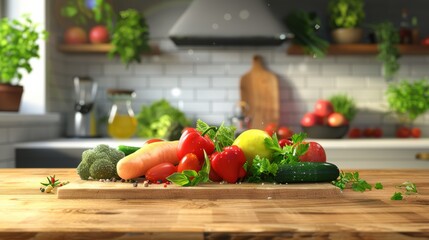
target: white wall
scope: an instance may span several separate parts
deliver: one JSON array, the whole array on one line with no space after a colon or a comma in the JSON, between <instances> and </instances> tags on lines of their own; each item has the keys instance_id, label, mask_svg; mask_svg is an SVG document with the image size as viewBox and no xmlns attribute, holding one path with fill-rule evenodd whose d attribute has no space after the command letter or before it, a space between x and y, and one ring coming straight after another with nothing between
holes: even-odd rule
<instances>
[{"instance_id":1,"label":"white wall","mask_svg":"<svg viewBox=\"0 0 429 240\"><path fill-rule=\"evenodd\" d=\"M20 108L20 112L23 113L40 114L46 112L46 45L45 41L39 41L40 49L40 59L33 59L30 63L33 69L33 71L29 74L24 74L21 83L24 87L24 92ZM5 0L5 16L13 19L18 18L23 14L30 14L30 18L36 23L40 24L40 29L46 29L46 0L38 0L34 1L22 0Z\"/></svg>"}]
</instances>

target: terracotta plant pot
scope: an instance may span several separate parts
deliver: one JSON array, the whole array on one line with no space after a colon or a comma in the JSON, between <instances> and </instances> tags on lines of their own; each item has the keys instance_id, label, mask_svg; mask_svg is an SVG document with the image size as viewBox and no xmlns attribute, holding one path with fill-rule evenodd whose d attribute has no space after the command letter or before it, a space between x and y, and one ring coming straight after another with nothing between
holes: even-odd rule
<instances>
[{"instance_id":1,"label":"terracotta plant pot","mask_svg":"<svg viewBox=\"0 0 429 240\"><path fill-rule=\"evenodd\" d=\"M332 31L332 37L334 42L340 44L345 44L358 43L362 40L363 34L363 29L359 28L340 28Z\"/></svg>"},{"instance_id":2,"label":"terracotta plant pot","mask_svg":"<svg viewBox=\"0 0 429 240\"><path fill-rule=\"evenodd\" d=\"M21 99L23 92L23 87L21 86L17 86L6 84L0 84L0 111L8 111L15 112L19 111L19 110Z\"/></svg>"}]
</instances>

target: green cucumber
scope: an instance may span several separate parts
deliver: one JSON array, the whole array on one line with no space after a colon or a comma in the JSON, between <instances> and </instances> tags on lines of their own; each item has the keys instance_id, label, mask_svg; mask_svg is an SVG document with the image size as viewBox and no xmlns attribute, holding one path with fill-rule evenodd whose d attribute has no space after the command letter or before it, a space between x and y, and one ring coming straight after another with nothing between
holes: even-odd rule
<instances>
[{"instance_id":1,"label":"green cucumber","mask_svg":"<svg viewBox=\"0 0 429 240\"><path fill-rule=\"evenodd\" d=\"M331 163L311 162L298 162L296 163L280 165L274 180L279 183L294 183L317 182L330 182L337 179L339 175L339 170L337 166Z\"/></svg>"},{"instance_id":2,"label":"green cucumber","mask_svg":"<svg viewBox=\"0 0 429 240\"><path fill-rule=\"evenodd\" d=\"M131 154L140 149L142 147L129 146L123 145L119 145L118 148L118 150L123 152L125 155L126 156Z\"/></svg>"}]
</instances>

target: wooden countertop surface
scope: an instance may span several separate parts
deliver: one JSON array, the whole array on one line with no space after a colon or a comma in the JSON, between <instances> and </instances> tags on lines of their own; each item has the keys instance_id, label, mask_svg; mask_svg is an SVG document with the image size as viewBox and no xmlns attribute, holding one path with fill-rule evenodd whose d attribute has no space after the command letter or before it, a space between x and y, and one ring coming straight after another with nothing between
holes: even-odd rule
<instances>
[{"instance_id":1,"label":"wooden countertop surface","mask_svg":"<svg viewBox=\"0 0 429 240\"><path fill-rule=\"evenodd\" d=\"M123 240L140 239L272 239L276 237L282 239L429 239L429 170L365 170L359 171L362 178L373 184L380 182L384 184L384 189L360 193L348 189L343 192L343 197L336 199L234 200L160 200L86 199L82 200L58 199L56 195L39 192L39 182L46 180L46 176L55 174L62 181L73 181L78 179L74 169L0 169L0 239L119 239ZM399 190L394 187L405 181L411 181L417 185L419 195L405 197L402 201L389 200L394 192Z\"/></svg>"}]
</instances>

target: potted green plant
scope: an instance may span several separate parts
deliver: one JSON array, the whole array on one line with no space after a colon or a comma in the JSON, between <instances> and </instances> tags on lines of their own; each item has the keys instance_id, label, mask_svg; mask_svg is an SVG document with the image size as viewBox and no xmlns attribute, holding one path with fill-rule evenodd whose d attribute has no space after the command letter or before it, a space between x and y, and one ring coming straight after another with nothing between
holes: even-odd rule
<instances>
[{"instance_id":1,"label":"potted green plant","mask_svg":"<svg viewBox=\"0 0 429 240\"><path fill-rule=\"evenodd\" d=\"M382 74L386 79L391 80L400 68L400 65L398 61L400 57L399 51L397 47L397 43L398 45L400 40L399 34L397 30L391 22L386 21L372 26L375 33L376 38L378 45L378 49L379 53L377 57L379 60L383 62Z\"/></svg>"},{"instance_id":2,"label":"potted green plant","mask_svg":"<svg viewBox=\"0 0 429 240\"><path fill-rule=\"evenodd\" d=\"M6 18L0 19L0 104L0 111L18 111L20 104L23 91L23 86L19 85L24 72L30 73L32 70L30 59L39 58L39 46L38 41L41 39L45 39L47 35L46 31L38 29L38 25L32 22L28 15L24 15L19 19L12 19Z\"/></svg>"},{"instance_id":3,"label":"potted green plant","mask_svg":"<svg viewBox=\"0 0 429 240\"><path fill-rule=\"evenodd\" d=\"M422 80L412 81L403 80L396 83L390 83L385 93L387 100L388 106L391 112L395 114L398 120L398 129L402 128L406 128L410 129L415 119L424 114L429 110L429 81L426 79L420 79Z\"/></svg>"},{"instance_id":4,"label":"potted green plant","mask_svg":"<svg viewBox=\"0 0 429 240\"><path fill-rule=\"evenodd\" d=\"M111 57L115 55L119 55L122 62L126 64L127 66L134 61L139 62L141 61L141 53L150 49L148 42L149 42L149 29L144 17L143 14L134 9L129 9L120 12L118 20L114 28L111 43L113 46L109 54Z\"/></svg>"},{"instance_id":5,"label":"potted green plant","mask_svg":"<svg viewBox=\"0 0 429 240\"><path fill-rule=\"evenodd\" d=\"M365 13L363 9L364 5L363 0L330 0L328 6L329 18L332 29L332 37L334 42L342 44L351 43L356 43L361 41L363 35L363 31L360 26L365 17Z\"/></svg>"}]
</instances>

